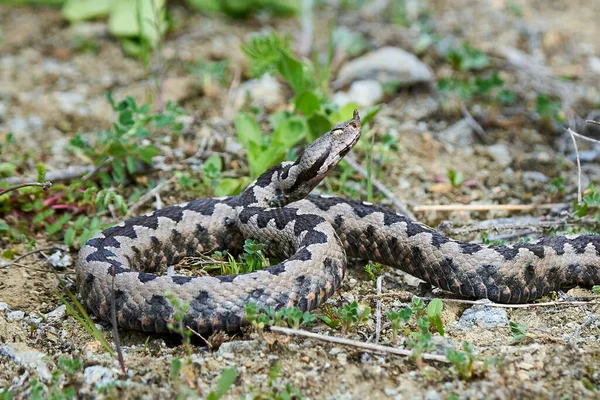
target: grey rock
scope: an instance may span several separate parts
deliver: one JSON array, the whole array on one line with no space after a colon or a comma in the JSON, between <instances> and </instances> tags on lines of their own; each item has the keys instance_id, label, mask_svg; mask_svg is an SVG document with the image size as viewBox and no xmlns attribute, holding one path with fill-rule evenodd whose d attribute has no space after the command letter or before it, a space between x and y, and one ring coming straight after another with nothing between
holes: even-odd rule
<instances>
[{"instance_id":1,"label":"grey rock","mask_svg":"<svg viewBox=\"0 0 600 400\"><path fill-rule=\"evenodd\" d=\"M383 96L383 89L380 83L374 80L360 80L352 83L348 92L337 92L334 96L333 100L337 105L342 106L351 102L355 102L362 107L369 107L379 102Z\"/></svg>"},{"instance_id":2,"label":"grey rock","mask_svg":"<svg viewBox=\"0 0 600 400\"><path fill-rule=\"evenodd\" d=\"M474 131L470 124L466 120L462 119L451 126L446 130L441 133L440 138L444 141L452 145L460 148L464 148L469 147L473 145L475 140L474 135Z\"/></svg>"},{"instance_id":3,"label":"grey rock","mask_svg":"<svg viewBox=\"0 0 600 400\"><path fill-rule=\"evenodd\" d=\"M522 176L525 187L528 189L536 188L547 183L549 179L546 175L538 171L524 171Z\"/></svg>"},{"instance_id":4,"label":"grey rock","mask_svg":"<svg viewBox=\"0 0 600 400\"><path fill-rule=\"evenodd\" d=\"M12 321L19 321L25 318L25 312L20 310L14 310L16 311L11 311L6 314L6 316L7 320Z\"/></svg>"},{"instance_id":5,"label":"grey rock","mask_svg":"<svg viewBox=\"0 0 600 400\"><path fill-rule=\"evenodd\" d=\"M45 315L47 319L48 318L61 319L65 317L66 313L66 305L63 304L58 307L54 310L50 312Z\"/></svg>"},{"instance_id":6,"label":"grey rock","mask_svg":"<svg viewBox=\"0 0 600 400\"><path fill-rule=\"evenodd\" d=\"M261 78L249 80L241 84L233 101L233 109L237 111L241 109L246 101L249 96L252 106L262 108L269 108L280 104L285 101L281 85L279 82L269 74L265 74Z\"/></svg>"},{"instance_id":7,"label":"grey rock","mask_svg":"<svg viewBox=\"0 0 600 400\"><path fill-rule=\"evenodd\" d=\"M504 144L498 143L500 144L496 144L488 146L488 152L494 161L504 167L509 166L512 162L512 156L508 147Z\"/></svg>"},{"instance_id":8,"label":"grey rock","mask_svg":"<svg viewBox=\"0 0 600 400\"><path fill-rule=\"evenodd\" d=\"M96 387L102 387L110 384L115 381L115 377L117 376L117 372L109 368L108 368L102 366L96 365L85 368L84 373L83 371L84 380L87 384L92 385Z\"/></svg>"},{"instance_id":9,"label":"grey rock","mask_svg":"<svg viewBox=\"0 0 600 400\"><path fill-rule=\"evenodd\" d=\"M457 329L469 330L476 326L482 327L486 329L503 326L508 326L509 321L508 320L507 313L505 308L492 307L485 305L474 305L464 311L456 325Z\"/></svg>"},{"instance_id":10,"label":"grey rock","mask_svg":"<svg viewBox=\"0 0 600 400\"><path fill-rule=\"evenodd\" d=\"M71 266L72 262L72 259L69 253L63 254L60 250L53 253L53 254L48 257L48 260L53 267L59 267L63 268Z\"/></svg>"},{"instance_id":11,"label":"grey rock","mask_svg":"<svg viewBox=\"0 0 600 400\"><path fill-rule=\"evenodd\" d=\"M5 311L11 310L10 309L10 308L7 303L1 302L0 303L0 312Z\"/></svg>"},{"instance_id":12,"label":"grey rock","mask_svg":"<svg viewBox=\"0 0 600 400\"><path fill-rule=\"evenodd\" d=\"M425 395L425 399L428 400L441 400L441 396L440 395L437 391L433 389L429 389Z\"/></svg>"},{"instance_id":13,"label":"grey rock","mask_svg":"<svg viewBox=\"0 0 600 400\"><path fill-rule=\"evenodd\" d=\"M222 356L235 353L249 353L258 351L260 346L259 342L255 340L251 340L249 341L238 341L226 342L222 344L217 351L216 354Z\"/></svg>"},{"instance_id":14,"label":"grey rock","mask_svg":"<svg viewBox=\"0 0 600 400\"><path fill-rule=\"evenodd\" d=\"M0 345L0 356L4 356L7 357L16 364L34 369L37 373L41 381L48 382L51 378L51 374L44 360L46 358L46 354L40 352L27 346L22 343L13 343L13 344Z\"/></svg>"},{"instance_id":15,"label":"grey rock","mask_svg":"<svg viewBox=\"0 0 600 400\"><path fill-rule=\"evenodd\" d=\"M53 96L56 102L59 106L60 111L66 114L71 115L79 115L84 116L90 113L85 106L86 98L80 93L72 91L68 92L54 92Z\"/></svg>"},{"instance_id":16,"label":"grey rock","mask_svg":"<svg viewBox=\"0 0 600 400\"><path fill-rule=\"evenodd\" d=\"M431 82L433 78L433 74L427 65L421 61L414 55L400 48L394 47L384 47L366 54L351 61L342 66L340 70L336 81L333 87L341 87L354 81L361 80L376 80L382 83L393 83L398 84L402 87L411 85L416 83Z\"/></svg>"}]
</instances>

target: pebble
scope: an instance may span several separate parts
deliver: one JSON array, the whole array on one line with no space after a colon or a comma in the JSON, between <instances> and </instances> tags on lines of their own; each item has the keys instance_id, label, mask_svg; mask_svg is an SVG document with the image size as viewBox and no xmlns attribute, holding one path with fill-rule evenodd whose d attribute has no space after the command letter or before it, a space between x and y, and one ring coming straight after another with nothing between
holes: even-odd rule
<instances>
[{"instance_id":1,"label":"pebble","mask_svg":"<svg viewBox=\"0 0 600 400\"><path fill-rule=\"evenodd\" d=\"M101 387L106 386L110 384L115 381L116 372L109 368L104 367L102 366L96 365L85 368L83 374L85 382L89 385L93 385L96 387Z\"/></svg>"},{"instance_id":2,"label":"pebble","mask_svg":"<svg viewBox=\"0 0 600 400\"><path fill-rule=\"evenodd\" d=\"M513 160L510 151L506 145L501 143L488 146L488 150L489 154L495 162L503 167L507 167L511 164Z\"/></svg>"},{"instance_id":3,"label":"pebble","mask_svg":"<svg viewBox=\"0 0 600 400\"><path fill-rule=\"evenodd\" d=\"M465 330L469 330L476 326L482 327L487 329L496 327L507 326L509 323L506 310L505 308L492 307L484 305L474 305L464 311L456 325L457 328Z\"/></svg>"},{"instance_id":4,"label":"pebble","mask_svg":"<svg viewBox=\"0 0 600 400\"><path fill-rule=\"evenodd\" d=\"M332 101L340 107L352 102L356 103L361 107L367 107L377 104L383 97L383 89L380 83L375 80L359 80L352 83L348 92L336 92Z\"/></svg>"},{"instance_id":5,"label":"pebble","mask_svg":"<svg viewBox=\"0 0 600 400\"><path fill-rule=\"evenodd\" d=\"M21 310L14 310L16 311L11 311L6 314L6 316L7 320L12 321L19 321L25 318L25 312Z\"/></svg>"},{"instance_id":6,"label":"pebble","mask_svg":"<svg viewBox=\"0 0 600 400\"><path fill-rule=\"evenodd\" d=\"M525 187L529 189L539 187L540 184L544 184L548 182L549 178L541 172L537 171L524 171L522 176Z\"/></svg>"},{"instance_id":7,"label":"pebble","mask_svg":"<svg viewBox=\"0 0 600 400\"><path fill-rule=\"evenodd\" d=\"M252 106L262 108L271 108L285 102L285 100L281 85L274 77L268 74L264 74L261 78L249 80L241 84L237 92L233 102L233 109L237 111L243 107L246 101L247 97L249 97Z\"/></svg>"},{"instance_id":8,"label":"pebble","mask_svg":"<svg viewBox=\"0 0 600 400\"><path fill-rule=\"evenodd\" d=\"M230 358L229 354L233 355L235 353L250 353L259 349L260 343L254 339L249 341L238 341L226 342L222 344L219 348L216 353L217 354L223 357Z\"/></svg>"},{"instance_id":9,"label":"pebble","mask_svg":"<svg viewBox=\"0 0 600 400\"><path fill-rule=\"evenodd\" d=\"M10 308L7 303L1 302L0 303L0 311L6 311L10 310Z\"/></svg>"},{"instance_id":10,"label":"pebble","mask_svg":"<svg viewBox=\"0 0 600 400\"><path fill-rule=\"evenodd\" d=\"M43 122L39 116L32 114L25 117L18 115L12 118L11 122L8 125L8 130L14 133L18 136L25 136L35 130L43 128Z\"/></svg>"},{"instance_id":11,"label":"pebble","mask_svg":"<svg viewBox=\"0 0 600 400\"><path fill-rule=\"evenodd\" d=\"M450 126L448 129L447 129L441 133L440 138L447 143L459 148L469 148L473 145L475 140L474 135L474 131L470 124L464 119L463 119Z\"/></svg>"},{"instance_id":12,"label":"pebble","mask_svg":"<svg viewBox=\"0 0 600 400\"><path fill-rule=\"evenodd\" d=\"M400 48L394 47L383 47L355 59L343 65L339 72L336 82L334 82L334 87L341 87L358 80L376 80L381 83L393 83L403 87L418 83L427 82L431 82L433 78L433 74L427 65L421 61L414 55Z\"/></svg>"},{"instance_id":13,"label":"pebble","mask_svg":"<svg viewBox=\"0 0 600 400\"><path fill-rule=\"evenodd\" d=\"M71 258L70 254L67 253L63 255L61 251L57 251L48 257L48 260L53 267L58 267L65 268L71 266L72 262L72 258Z\"/></svg>"},{"instance_id":14,"label":"pebble","mask_svg":"<svg viewBox=\"0 0 600 400\"><path fill-rule=\"evenodd\" d=\"M349 278L349 283L350 287L354 287L357 283L357 280L353 278L351 278L350 280Z\"/></svg>"},{"instance_id":15,"label":"pebble","mask_svg":"<svg viewBox=\"0 0 600 400\"><path fill-rule=\"evenodd\" d=\"M61 319L65 317L66 313L66 305L63 304L58 307L54 310L46 314L46 318L50 318Z\"/></svg>"}]
</instances>

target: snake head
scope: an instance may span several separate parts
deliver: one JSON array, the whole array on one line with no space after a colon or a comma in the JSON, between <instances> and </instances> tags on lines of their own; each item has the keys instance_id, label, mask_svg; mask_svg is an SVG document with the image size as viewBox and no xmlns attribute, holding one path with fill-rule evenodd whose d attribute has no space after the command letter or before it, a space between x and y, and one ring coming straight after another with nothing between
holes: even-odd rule
<instances>
[{"instance_id":1,"label":"snake head","mask_svg":"<svg viewBox=\"0 0 600 400\"><path fill-rule=\"evenodd\" d=\"M285 165L277 172L274 193L267 201L270 207L283 206L306 197L330 171L334 168L359 140L361 133L361 125L358 110L354 110L353 118L348 121L335 124L331 130L306 147L294 164Z\"/></svg>"}]
</instances>

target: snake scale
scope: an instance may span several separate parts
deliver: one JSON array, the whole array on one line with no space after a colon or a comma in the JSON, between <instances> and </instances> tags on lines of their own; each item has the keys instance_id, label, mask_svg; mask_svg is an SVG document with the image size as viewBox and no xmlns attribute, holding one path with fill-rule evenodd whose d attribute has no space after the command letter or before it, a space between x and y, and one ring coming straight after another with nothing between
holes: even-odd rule
<instances>
[{"instance_id":1,"label":"snake scale","mask_svg":"<svg viewBox=\"0 0 600 400\"><path fill-rule=\"evenodd\" d=\"M203 199L161 209L147 215L133 218L108 229L88 241L81 249L77 261L77 285L85 305L103 320L110 321L114 286L115 307L118 325L123 328L153 332L169 332L168 323L174 323L174 307L164 295L170 291L179 301L190 304L182 322L199 333L208 333L216 330L237 331L244 323L244 306L253 301L260 307L277 307L295 306L304 311L318 307L339 288L344 277L347 257L370 260L395 267L445 290L468 297L484 298L503 303L525 303L555 290L600 283L600 237L591 235L546 237L534 242L502 246L491 246L455 241L420 223L376 205L337 197L308 194L357 142L361 133L360 118L356 110L351 120L337 124L327 133L306 147L295 163L286 162L270 168L237 197ZM192 277L160 274L160 270L186 257L224 249L240 249L246 238L254 239L266 245L268 254L285 260L267 269L241 275Z\"/></svg>"}]
</instances>

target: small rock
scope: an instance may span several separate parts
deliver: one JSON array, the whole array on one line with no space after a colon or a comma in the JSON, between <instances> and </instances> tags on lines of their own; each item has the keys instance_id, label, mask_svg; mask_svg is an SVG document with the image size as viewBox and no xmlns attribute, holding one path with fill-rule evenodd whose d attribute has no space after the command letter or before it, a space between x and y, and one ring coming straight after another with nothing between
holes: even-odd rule
<instances>
[{"instance_id":1,"label":"small rock","mask_svg":"<svg viewBox=\"0 0 600 400\"><path fill-rule=\"evenodd\" d=\"M355 102L362 107L369 107L379 102L383 96L383 89L380 83L374 80L360 80L352 83L348 92L337 92L334 96L333 101L341 107L351 102Z\"/></svg>"},{"instance_id":2,"label":"small rock","mask_svg":"<svg viewBox=\"0 0 600 400\"><path fill-rule=\"evenodd\" d=\"M2 311L6 311L10 310L10 308L7 303L1 302L0 303L0 312Z\"/></svg>"},{"instance_id":3,"label":"small rock","mask_svg":"<svg viewBox=\"0 0 600 400\"><path fill-rule=\"evenodd\" d=\"M508 148L505 144L498 143L500 144L496 144L488 146L488 150L489 154L495 162L499 164L503 167L509 166L512 162L512 157Z\"/></svg>"},{"instance_id":4,"label":"small rock","mask_svg":"<svg viewBox=\"0 0 600 400\"><path fill-rule=\"evenodd\" d=\"M260 345L258 341L254 340L248 341L235 341L222 343L218 350L217 350L216 354L224 357L229 354L240 353L250 353L254 351L258 350Z\"/></svg>"},{"instance_id":5,"label":"small rock","mask_svg":"<svg viewBox=\"0 0 600 400\"><path fill-rule=\"evenodd\" d=\"M464 118L451 126L440 134L440 138L444 141L456 147L463 148L471 147L474 143L474 131L470 124Z\"/></svg>"},{"instance_id":6,"label":"small rock","mask_svg":"<svg viewBox=\"0 0 600 400\"><path fill-rule=\"evenodd\" d=\"M502 326L508 326L509 322L507 316L506 309L502 308L486 306L487 305L474 305L464 311L459 320L456 324L457 328L467 330L472 329L473 326L478 326L489 329L490 328Z\"/></svg>"},{"instance_id":7,"label":"small rock","mask_svg":"<svg viewBox=\"0 0 600 400\"><path fill-rule=\"evenodd\" d=\"M398 392L397 388L384 388L384 394L390 397L394 396L398 394Z\"/></svg>"},{"instance_id":8,"label":"small rock","mask_svg":"<svg viewBox=\"0 0 600 400\"><path fill-rule=\"evenodd\" d=\"M350 287L354 287L357 283L357 280L353 278L351 278L350 280L349 278L349 283Z\"/></svg>"},{"instance_id":9,"label":"small rock","mask_svg":"<svg viewBox=\"0 0 600 400\"><path fill-rule=\"evenodd\" d=\"M53 267L59 267L64 268L68 267L72 264L72 260L70 254L67 253L63 255L61 251L60 250L53 253L53 254L48 257L48 260Z\"/></svg>"},{"instance_id":10,"label":"small rock","mask_svg":"<svg viewBox=\"0 0 600 400\"><path fill-rule=\"evenodd\" d=\"M441 400L440 394L435 390L433 389L429 389L425 395L425 399L428 400Z\"/></svg>"},{"instance_id":11,"label":"small rock","mask_svg":"<svg viewBox=\"0 0 600 400\"><path fill-rule=\"evenodd\" d=\"M104 367L102 366L96 365L85 368L83 374L85 382L90 385L94 385L96 387L101 387L109 385L115 381L116 372L109 368Z\"/></svg>"},{"instance_id":12,"label":"small rock","mask_svg":"<svg viewBox=\"0 0 600 400\"><path fill-rule=\"evenodd\" d=\"M67 92L54 92L53 97L56 103L59 107L60 111L68 115L75 115L86 116L89 112L85 106L86 100L84 96L80 93L72 91Z\"/></svg>"},{"instance_id":13,"label":"small rock","mask_svg":"<svg viewBox=\"0 0 600 400\"><path fill-rule=\"evenodd\" d=\"M542 173L538 171L523 171L523 181L525 186L528 190L537 188L541 185L545 184L550 180L547 176Z\"/></svg>"},{"instance_id":14,"label":"small rock","mask_svg":"<svg viewBox=\"0 0 600 400\"><path fill-rule=\"evenodd\" d=\"M12 311L8 312L6 316L7 320L12 321L19 321L25 318L25 312L20 310L14 310L16 311Z\"/></svg>"},{"instance_id":15,"label":"small rock","mask_svg":"<svg viewBox=\"0 0 600 400\"><path fill-rule=\"evenodd\" d=\"M394 47L384 47L357 58L343 65L339 72L338 77L334 85L336 87L341 87L358 80L376 80L381 83L392 83L397 84L401 87L408 86L412 84L431 81L433 76L432 72L426 64L421 61L414 55L400 48Z\"/></svg>"},{"instance_id":16,"label":"small rock","mask_svg":"<svg viewBox=\"0 0 600 400\"><path fill-rule=\"evenodd\" d=\"M66 313L66 305L63 304L58 307L54 310L46 314L46 318L50 318L61 319L65 317Z\"/></svg>"},{"instance_id":17,"label":"small rock","mask_svg":"<svg viewBox=\"0 0 600 400\"><path fill-rule=\"evenodd\" d=\"M265 74L261 78L249 80L241 84L236 94L236 96L233 102L233 109L237 111L241 109L249 96L252 106L267 109L274 107L285 101L280 83L269 74Z\"/></svg>"},{"instance_id":18,"label":"small rock","mask_svg":"<svg viewBox=\"0 0 600 400\"><path fill-rule=\"evenodd\" d=\"M600 74L600 58L598 57L590 57L589 62L589 64L590 70L598 74Z\"/></svg>"}]
</instances>

